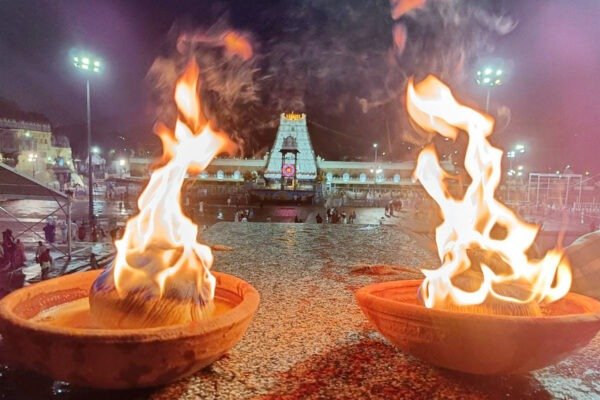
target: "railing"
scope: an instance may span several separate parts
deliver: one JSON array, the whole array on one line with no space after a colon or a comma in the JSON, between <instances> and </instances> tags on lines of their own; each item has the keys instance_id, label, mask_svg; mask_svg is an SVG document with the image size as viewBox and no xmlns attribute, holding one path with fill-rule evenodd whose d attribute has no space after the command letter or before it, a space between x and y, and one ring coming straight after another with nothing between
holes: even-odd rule
<instances>
[{"instance_id":1,"label":"railing","mask_svg":"<svg viewBox=\"0 0 600 400\"><path fill-rule=\"evenodd\" d=\"M600 203L590 202L592 203L577 203L573 204L572 209L574 211L582 211L588 213L596 213L600 214Z\"/></svg>"}]
</instances>

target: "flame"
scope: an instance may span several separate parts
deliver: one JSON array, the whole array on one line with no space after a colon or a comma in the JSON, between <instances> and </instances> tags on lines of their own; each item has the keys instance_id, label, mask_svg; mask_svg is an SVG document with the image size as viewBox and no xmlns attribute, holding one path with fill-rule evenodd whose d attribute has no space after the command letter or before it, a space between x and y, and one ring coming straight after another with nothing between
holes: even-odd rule
<instances>
[{"instance_id":1,"label":"flame","mask_svg":"<svg viewBox=\"0 0 600 400\"><path fill-rule=\"evenodd\" d=\"M141 286L151 285L161 298L165 293L165 289L171 280L186 280L193 285L200 304L207 304L213 300L216 280L210 272L213 256L209 247L196 242L199 227L183 214L180 204L180 191L187 173L205 169L215 156L224 151L232 151L234 146L224 133L213 130L202 112L198 93L199 71L197 64L192 60L178 81L175 90L175 101L180 114L176 122L174 133L163 125L157 125L157 132L163 144L163 166L153 171L148 184L138 199L139 214L128 220L122 240L116 241L117 252L113 272L115 287L121 297Z\"/></svg>"},{"instance_id":2,"label":"flame","mask_svg":"<svg viewBox=\"0 0 600 400\"><path fill-rule=\"evenodd\" d=\"M450 177L441 167L434 147L430 145L420 152L414 175L440 207L443 221L436 229L436 241L441 267L435 270L423 270L425 277L421 290L426 308L439 307L448 303L461 306L482 304L490 295L501 301L524 304L532 302L551 302L559 299L568 293L571 283L571 270L559 249L550 250L541 260L530 260L526 254L538 233L538 226L521 221L512 211L493 197L500 180L502 151L489 143L487 137L492 133L494 121L491 116L480 113L457 102L448 87L432 75L416 85L410 80L407 92L407 109L412 119L425 130L452 139L456 138L460 130L465 130L469 138L465 159L465 168L472 180L461 200L450 194L446 181ZM452 280L472 268L473 264L467 250L482 249L488 254L498 255L507 266L508 271L495 272L490 263L481 262L481 284L476 291L466 291L456 286ZM505 284L514 284L527 289L524 298L498 293L497 287ZM496 225L506 229L506 235L501 240L491 235L492 230Z\"/></svg>"},{"instance_id":3,"label":"flame","mask_svg":"<svg viewBox=\"0 0 600 400\"><path fill-rule=\"evenodd\" d=\"M224 35L223 40L225 47L230 53L235 54L239 56L245 61L249 60L253 55L253 51L252 47L250 43L245 37L238 33L234 31L230 31Z\"/></svg>"}]
</instances>

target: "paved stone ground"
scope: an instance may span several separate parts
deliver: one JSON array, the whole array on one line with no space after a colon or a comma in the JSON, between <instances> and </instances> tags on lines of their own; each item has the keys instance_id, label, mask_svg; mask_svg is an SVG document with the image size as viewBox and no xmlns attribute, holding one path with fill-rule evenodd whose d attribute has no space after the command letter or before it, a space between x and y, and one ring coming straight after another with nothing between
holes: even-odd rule
<instances>
[{"instance_id":1,"label":"paved stone ground","mask_svg":"<svg viewBox=\"0 0 600 400\"><path fill-rule=\"evenodd\" d=\"M418 269L437 266L436 256L397 227L372 225L262 224L220 223L205 232L203 240L212 245L219 244L233 247L232 251L216 252L214 269L242 277L256 287L262 296L259 309L245 337L231 352L208 368L185 380L157 389L108 393L75 388L11 369L0 370L0 398L21 399L170 399L348 399L355 398L386 399L600 399L600 336L596 337L586 348L554 366L532 373L513 376L479 377L439 369L403 353L386 342L367 321L356 304L352 294L356 289L378 280L414 279L422 276ZM355 266L382 264L399 266L399 274L383 278L350 273Z\"/></svg>"}]
</instances>

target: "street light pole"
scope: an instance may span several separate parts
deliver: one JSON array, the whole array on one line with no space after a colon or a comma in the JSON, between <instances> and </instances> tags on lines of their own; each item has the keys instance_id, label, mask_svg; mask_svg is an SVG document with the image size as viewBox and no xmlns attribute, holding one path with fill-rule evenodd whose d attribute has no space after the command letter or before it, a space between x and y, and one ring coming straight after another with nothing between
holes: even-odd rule
<instances>
[{"instance_id":1,"label":"street light pole","mask_svg":"<svg viewBox=\"0 0 600 400\"><path fill-rule=\"evenodd\" d=\"M373 144L374 150L375 155L374 157L374 161L376 165L377 162L378 148L378 144L376 143Z\"/></svg>"},{"instance_id":2,"label":"street light pole","mask_svg":"<svg viewBox=\"0 0 600 400\"><path fill-rule=\"evenodd\" d=\"M509 178L507 180L507 203L510 199L511 186L514 182L515 178L512 177L516 176L522 176L523 172L522 171L523 167L521 166L518 167L518 172L513 169L513 159L519 154L525 153L525 146L522 144L517 144L514 149L507 152L506 154L509 161L509 167L508 174Z\"/></svg>"},{"instance_id":3,"label":"street light pole","mask_svg":"<svg viewBox=\"0 0 600 400\"><path fill-rule=\"evenodd\" d=\"M28 159L30 163L31 161L32 167L32 178L35 179L36 173L37 154L38 153L30 153Z\"/></svg>"},{"instance_id":4,"label":"street light pole","mask_svg":"<svg viewBox=\"0 0 600 400\"><path fill-rule=\"evenodd\" d=\"M485 66L477 71L476 81L478 85L486 87L486 108L485 106L486 113L489 113L490 104L491 90L493 87L502 85L504 81L504 75L505 73L502 68L498 67L490 66Z\"/></svg>"},{"instance_id":5,"label":"street light pole","mask_svg":"<svg viewBox=\"0 0 600 400\"><path fill-rule=\"evenodd\" d=\"M87 136L88 158L88 187L89 203L88 216L90 228L90 232L92 232L94 225L94 208L93 204L94 200L93 195L93 162L92 158L91 129L91 110L90 87L90 82L89 77L86 81L86 92L87 126Z\"/></svg>"},{"instance_id":6,"label":"street light pole","mask_svg":"<svg viewBox=\"0 0 600 400\"><path fill-rule=\"evenodd\" d=\"M510 196L512 180L512 177L514 173L513 168L513 159L515 155L516 154L512 151L507 152L507 156L509 160L509 169L508 174L509 178L507 180L507 186L506 199L508 203L510 200Z\"/></svg>"},{"instance_id":7,"label":"street light pole","mask_svg":"<svg viewBox=\"0 0 600 400\"><path fill-rule=\"evenodd\" d=\"M100 73L102 62L98 59L97 59L85 54L83 55L73 57L73 65L77 68L87 73L86 78L86 103L87 125L87 138L88 160L88 188L89 202L88 217L91 234L94 230L95 225L94 210L93 185L93 169L91 121L91 107L90 84L90 74L96 73Z\"/></svg>"},{"instance_id":8,"label":"street light pole","mask_svg":"<svg viewBox=\"0 0 600 400\"><path fill-rule=\"evenodd\" d=\"M376 183L377 179L377 172L376 172L378 168L377 165L377 156L378 144L376 143L373 144L374 152L374 166L372 170L372 171L376 171L374 173L374 180Z\"/></svg>"}]
</instances>

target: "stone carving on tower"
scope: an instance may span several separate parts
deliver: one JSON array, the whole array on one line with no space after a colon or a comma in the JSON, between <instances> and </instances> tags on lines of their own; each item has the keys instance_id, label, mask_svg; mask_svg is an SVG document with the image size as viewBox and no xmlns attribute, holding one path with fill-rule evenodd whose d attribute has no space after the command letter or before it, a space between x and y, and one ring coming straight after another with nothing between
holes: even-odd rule
<instances>
[{"instance_id":1,"label":"stone carving on tower","mask_svg":"<svg viewBox=\"0 0 600 400\"><path fill-rule=\"evenodd\" d=\"M265 178L276 181L283 186L286 180L292 178L293 185L305 183L313 183L317 176L317 167L315 155L310 139L307 127L306 114L302 113L303 114L293 113L282 113L280 117L280 123L275 141L270 153L265 174Z\"/></svg>"}]
</instances>

